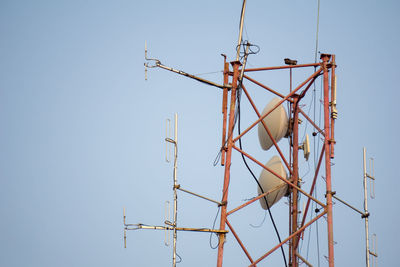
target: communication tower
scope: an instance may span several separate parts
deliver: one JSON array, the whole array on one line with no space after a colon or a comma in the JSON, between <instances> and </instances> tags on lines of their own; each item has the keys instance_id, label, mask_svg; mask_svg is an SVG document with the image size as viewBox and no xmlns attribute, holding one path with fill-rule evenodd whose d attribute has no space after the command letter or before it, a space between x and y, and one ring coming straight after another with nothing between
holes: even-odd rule
<instances>
[{"instance_id":1,"label":"communication tower","mask_svg":"<svg viewBox=\"0 0 400 267\"><path fill-rule=\"evenodd\" d=\"M246 68L247 59L255 45L243 41L242 37L246 0L243 0L236 57L230 64L224 54L223 75L223 83L221 84L166 66L157 59L147 57L147 45L145 51L145 66L146 80L148 68L161 68L196 80L222 90L222 124L221 163L224 169L222 193L220 202L210 199L181 188L177 182L176 173L177 145L177 126L175 126L175 138L166 137L166 141L174 146L174 210L173 221L166 219L164 226L149 226L141 224L126 224L124 215L125 235L127 230L150 229L173 231L174 242L173 267L176 263L176 231L192 231L213 232L219 235L217 266L222 267L224 256L224 246L227 234L232 234L247 258L250 266L255 266L277 250L283 250L283 245L287 244L289 248L286 266L296 267L302 263L312 266L299 252L299 243L305 230L321 218L326 218L327 245L328 253L327 259L330 267L334 267L334 247L332 206L335 193L332 189L331 162L335 155L335 122L337 118L336 99L336 62L334 54L321 53L319 62L298 64L296 60L284 59L286 65L254 68ZM289 234L273 247L268 249L261 255L254 255L248 250L235 226L231 223L229 216L256 202L260 202L261 207L269 212L271 207L284 196L289 196ZM177 189L216 203L221 207L219 229L196 228L178 228L177 223ZM262 168L260 178L256 178L258 195L239 206L233 208L229 204L229 188L231 184L231 166L233 153L238 153L246 160L251 161ZM323 144L314 156L316 166L311 175L312 179L304 186L303 181L299 174L299 154L303 154L307 161L311 153L308 134L302 143L299 136L301 121L306 121L313 129L313 136L322 140ZM322 79L322 96L321 103L323 111L322 126L308 116L302 107L304 97L310 92L317 79ZM290 71L290 87L279 90L274 89L252 77L252 73L269 72L274 71ZM266 163L262 160L256 158L253 153L242 148L241 138L257 128L260 145L265 150L273 151L275 155ZM240 102L243 94L258 118L235 136L236 118L240 112ZM252 93L255 88L259 88L269 94L271 102L260 104L266 107L261 112L258 108ZM292 89L292 71L308 69L311 74L306 76ZM317 181L322 175L325 180L325 196L318 198L314 195ZM285 137L289 140L289 153L285 155L278 141ZM317 207L318 213L312 219L308 220L311 202ZM306 201L302 212L299 201L300 195ZM368 230L367 231L367 258L371 253L368 247ZM363 215L368 214L366 203ZM368 227L368 215L364 221ZM364 179L373 177L365 174ZM286 113L285 106L289 107Z\"/></svg>"}]
</instances>

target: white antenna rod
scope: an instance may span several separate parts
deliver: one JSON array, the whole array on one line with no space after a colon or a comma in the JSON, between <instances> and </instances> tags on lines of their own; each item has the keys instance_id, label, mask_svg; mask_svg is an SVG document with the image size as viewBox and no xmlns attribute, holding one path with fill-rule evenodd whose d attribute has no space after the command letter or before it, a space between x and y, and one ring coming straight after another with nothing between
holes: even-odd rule
<instances>
[{"instance_id":1,"label":"white antenna rod","mask_svg":"<svg viewBox=\"0 0 400 267\"><path fill-rule=\"evenodd\" d=\"M369 238L368 219L368 211L367 192L367 181L366 162L366 150L364 146L363 151L363 174L364 194L364 211L366 215L365 218L365 224L366 244L366 266L369 267L370 267L369 256Z\"/></svg>"},{"instance_id":2,"label":"white antenna rod","mask_svg":"<svg viewBox=\"0 0 400 267\"><path fill-rule=\"evenodd\" d=\"M246 0L243 0L241 16L240 24L239 35L237 49L236 61L239 61L240 51L240 47L242 40L242 36L244 20L246 4Z\"/></svg>"}]
</instances>

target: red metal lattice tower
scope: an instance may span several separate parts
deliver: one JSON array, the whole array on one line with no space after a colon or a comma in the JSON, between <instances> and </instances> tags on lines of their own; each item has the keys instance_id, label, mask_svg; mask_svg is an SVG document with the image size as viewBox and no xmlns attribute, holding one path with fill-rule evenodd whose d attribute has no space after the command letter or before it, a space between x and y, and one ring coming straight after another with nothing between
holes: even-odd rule
<instances>
[{"instance_id":1,"label":"red metal lattice tower","mask_svg":"<svg viewBox=\"0 0 400 267\"><path fill-rule=\"evenodd\" d=\"M332 209L331 159L334 155L334 122L336 118L335 55L321 54L321 62L308 64L279 66L273 67L240 69L242 64L238 61L231 62L233 71L229 71L229 64L224 60L224 85L228 85L229 77L232 77L230 85L223 88L223 99L222 108L223 118L222 149L221 164L225 166L222 194L222 204L219 231L225 231L226 225L249 260L251 266L255 266L284 244L289 244L289 266L297 267L301 257L298 253L299 239L304 230L320 218L326 215L327 220L328 248L329 253L328 258L330 267L334 267L334 251ZM231 173L230 172L233 151L236 151L271 173L286 183L290 190L290 208L291 214L289 236L257 259L253 259L250 253L230 222L228 218L233 213L270 194L271 190L233 209L228 212L228 196ZM300 187L298 169L299 137L299 119L300 115L312 125L317 133L323 136L324 144L319 155L311 187L308 192ZM290 174L289 179L285 179L279 175L245 151L236 146L236 142L261 122L272 141L276 150ZM243 73L257 72L284 69L310 68L315 68L315 72L286 95L274 90ZM292 124L292 131L290 137L292 142L291 152L288 158L284 156L276 141L263 120L275 109L284 102L289 102L291 107L290 120ZM304 96L319 76L323 78L323 95L324 126L321 130L316 123L302 110L299 104ZM258 119L254 122L238 136L234 137L234 118L237 107L236 102L238 90L242 90L257 115ZM240 78L264 89L268 92L282 98L270 111L263 115L258 110L247 89ZM326 198L325 203L313 197L315 185L324 159L326 186ZM307 215L311 201L313 201L322 207L323 211L311 220L306 222ZM219 234L219 241L217 266L222 267L224 251L225 234ZM301 219L298 212L298 201L299 195L307 196L307 202ZM227 102L230 94L230 103ZM227 113L229 108L229 119Z\"/></svg>"}]
</instances>

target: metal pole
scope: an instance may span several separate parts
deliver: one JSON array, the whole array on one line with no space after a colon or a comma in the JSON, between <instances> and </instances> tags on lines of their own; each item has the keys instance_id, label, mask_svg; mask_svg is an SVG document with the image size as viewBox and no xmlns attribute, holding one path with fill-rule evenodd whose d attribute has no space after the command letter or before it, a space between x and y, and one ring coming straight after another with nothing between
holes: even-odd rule
<instances>
[{"instance_id":1,"label":"metal pole","mask_svg":"<svg viewBox=\"0 0 400 267\"><path fill-rule=\"evenodd\" d=\"M335 143L334 135L334 131L335 119L337 118L336 101L336 79L335 70L336 66L335 59L335 55L332 55L332 59L331 61L332 65L331 70L331 116L331 141L330 145L331 153L330 157L334 159L334 146L336 142Z\"/></svg>"},{"instance_id":2,"label":"metal pole","mask_svg":"<svg viewBox=\"0 0 400 267\"><path fill-rule=\"evenodd\" d=\"M326 214L326 211L324 211L303 226L299 228L296 232L292 234L284 240L258 259L252 264L249 266L254 266L259 262L268 256L277 249L287 242L296 235L297 235L301 234L304 230L306 228L319 219Z\"/></svg>"},{"instance_id":3,"label":"metal pole","mask_svg":"<svg viewBox=\"0 0 400 267\"><path fill-rule=\"evenodd\" d=\"M198 194L182 188L178 184L176 189L198 197L209 201L215 203L219 205L222 205L222 203L209 198Z\"/></svg>"},{"instance_id":4,"label":"metal pole","mask_svg":"<svg viewBox=\"0 0 400 267\"><path fill-rule=\"evenodd\" d=\"M175 115L175 122L174 139L175 143L174 144L174 172L173 170L174 186L173 188L174 192L174 212L173 231L173 267L176 267L176 253L177 233L177 183L177 134L177 123L178 117L176 112Z\"/></svg>"},{"instance_id":5,"label":"metal pole","mask_svg":"<svg viewBox=\"0 0 400 267\"><path fill-rule=\"evenodd\" d=\"M311 264L299 254L297 252L297 255L301 261L307 265L307 266L312 267L314 266Z\"/></svg>"},{"instance_id":6,"label":"metal pole","mask_svg":"<svg viewBox=\"0 0 400 267\"><path fill-rule=\"evenodd\" d=\"M221 166L224 166L225 162L226 144L226 132L227 116L227 112L228 92L228 88L225 87L223 90L223 100L222 104L223 122L222 144L221 149ZM223 78L224 76L223 83L228 85L229 81L229 64L230 63L226 62L226 57L224 57L224 69Z\"/></svg>"},{"instance_id":7,"label":"metal pole","mask_svg":"<svg viewBox=\"0 0 400 267\"><path fill-rule=\"evenodd\" d=\"M364 212L367 216L365 216L365 224L366 244L366 266L369 267L370 267L369 254L369 238L368 221L368 212L367 193L367 180L366 161L366 149L364 146L363 151L363 173L364 193Z\"/></svg>"},{"instance_id":8,"label":"metal pole","mask_svg":"<svg viewBox=\"0 0 400 267\"><path fill-rule=\"evenodd\" d=\"M323 73L324 97L324 127L325 137L324 141L325 151L325 159L326 181L326 194L327 216L328 239L329 263L329 267L334 267L334 251L333 228L332 203L332 193L331 172L330 149L330 133L329 102L329 71L327 65L331 55L326 54L322 54L321 57L322 61Z\"/></svg>"},{"instance_id":9,"label":"metal pole","mask_svg":"<svg viewBox=\"0 0 400 267\"><path fill-rule=\"evenodd\" d=\"M298 154L299 147L298 142L298 103L299 99L297 95L294 96L293 113L293 140L292 138L293 146L293 175L292 177L294 185L298 186ZM291 226L292 224L291 233L298 231L298 191L296 188L292 188L293 192L292 193ZM297 240L298 236L296 234L292 239L290 243L291 255L291 264L290 266L294 267L298 267L297 252Z\"/></svg>"},{"instance_id":10,"label":"metal pole","mask_svg":"<svg viewBox=\"0 0 400 267\"><path fill-rule=\"evenodd\" d=\"M234 128L234 121L236 106L236 91L238 82L240 61L237 61L232 62L233 68L233 75L231 95L230 108L229 118L228 133L228 139L227 146L225 167L224 178L224 183L222 193L222 200L220 226L220 230L225 230L227 207L228 192L230 177L231 155L232 155L233 139L232 137ZM222 267L223 257L223 252L225 240L225 234L219 234L219 243L218 252L217 267Z\"/></svg>"},{"instance_id":11,"label":"metal pole","mask_svg":"<svg viewBox=\"0 0 400 267\"><path fill-rule=\"evenodd\" d=\"M333 199L334 198L342 203L348 207L361 214L363 219L364 217L365 216L367 215L356 208L352 206L343 200L339 198L335 195L333 195Z\"/></svg>"}]
</instances>

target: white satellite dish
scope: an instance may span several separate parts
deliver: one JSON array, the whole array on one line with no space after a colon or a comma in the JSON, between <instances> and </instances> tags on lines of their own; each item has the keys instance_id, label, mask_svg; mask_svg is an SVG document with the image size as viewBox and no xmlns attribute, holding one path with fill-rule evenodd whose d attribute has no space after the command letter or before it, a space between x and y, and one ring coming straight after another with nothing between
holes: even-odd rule
<instances>
[{"instance_id":1,"label":"white satellite dish","mask_svg":"<svg viewBox=\"0 0 400 267\"><path fill-rule=\"evenodd\" d=\"M259 182L264 192L265 193L271 190L275 190L273 192L269 193L266 197L269 206L267 206L264 198L261 198L260 201L262 208L266 210L277 202L286 194L288 186L285 182L280 179L270 172L265 169L263 169L259 178ZM283 165L279 156L274 156L267 162L266 166L277 174L281 176L282 178L287 179L287 175ZM258 185L258 195L263 193Z\"/></svg>"},{"instance_id":2,"label":"white satellite dish","mask_svg":"<svg viewBox=\"0 0 400 267\"><path fill-rule=\"evenodd\" d=\"M282 137L284 137L287 131L288 127L288 117L286 113L285 109L282 104L281 104L268 115L263 119L264 122L268 128L272 136L277 143ZM267 132L265 128L260 121L258 124L258 131L259 141L261 146L263 150L267 150L273 146L273 143ZM280 98L273 98L267 105L263 110L262 115L264 115L277 105L281 100Z\"/></svg>"}]
</instances>

